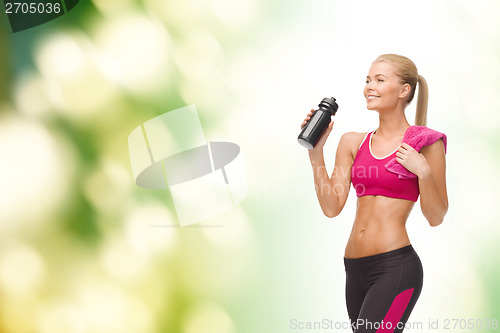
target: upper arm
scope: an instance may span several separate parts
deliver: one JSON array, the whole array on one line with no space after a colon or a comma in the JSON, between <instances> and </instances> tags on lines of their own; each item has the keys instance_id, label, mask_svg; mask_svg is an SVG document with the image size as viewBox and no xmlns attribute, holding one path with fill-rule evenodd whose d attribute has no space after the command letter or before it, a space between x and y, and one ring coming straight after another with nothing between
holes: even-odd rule
<instances>
[{"instance_id":1,"label":"upper arm","mask_svg":"<svg viewBox=\"0 0 500 333\"><path fill-rule=\"evenodd\" d=\"M448 201L446 185L446 165L444 145L442 139L437 140L437 141L430 145L422 148L421 152L424 156L429 164L434 181L437 188L438 192L448 207Z\"/></svg>"},{"instance_id":2,"label":"upper arm","mask_svg":"<svg viewBox=\"0 0 500 333\"><path fill-rule=\"evenodd\" d=\"M354 159L354 149L360 142L361 133L352 132L348 132L343 134L339 141L335 159L335 165L331 177L332 183L334 190L338 195L339 201L339 206L342 209L346 202L350 188L351 180L351 170Z\"/></svg>"}]
</instances>

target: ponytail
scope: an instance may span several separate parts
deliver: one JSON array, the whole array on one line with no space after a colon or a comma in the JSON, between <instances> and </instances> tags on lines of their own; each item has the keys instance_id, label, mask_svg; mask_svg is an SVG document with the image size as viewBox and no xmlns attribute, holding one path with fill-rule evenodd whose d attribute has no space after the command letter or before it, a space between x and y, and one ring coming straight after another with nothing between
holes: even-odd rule
<instances>
[{"instance_id":1,"label":"ponytail","mask_svg":"<svg viewBox=\"0 0 500 333\"><path fill-rule=\"evenodd\" d=\"M426 126L427 122L427 117L428 95L428 86L426 81L422 75L418 75L418 94L416 110L415 121L415 125Z\"/></svg>"},{"instance_id":2,"label":"ponytail","mask_svg":"<svg viewBox=\"0 0 500 333\"><path fill-rule=\"evenodd\" d=\"M397 54L382 54L373 62L388 61L396 66L396 72L400 79L402 84L408 83L410 86L410 92L406 104L407 106L413 99L418 82L418 96L415 120L415 125L426 126L427 120L428 90L427 81L420 75L419 75L415 64L408 58Z\"/></svg>"}]
</instances>

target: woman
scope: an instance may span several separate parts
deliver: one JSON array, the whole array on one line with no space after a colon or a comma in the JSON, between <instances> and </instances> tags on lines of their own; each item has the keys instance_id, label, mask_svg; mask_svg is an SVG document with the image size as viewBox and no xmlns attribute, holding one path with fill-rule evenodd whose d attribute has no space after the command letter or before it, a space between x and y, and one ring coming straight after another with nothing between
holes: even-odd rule
<instances>
[{"instance_id":1,"label":"woman","mask_svg":"<svg viewBox=\"0 0 500 333\"><path fill-rule=\"evenodd\" d=\"M404 134L411 128L403 112L413 98L418 83L419 88L415 124L412 129L433 130L425 128L428 97L426 80L418 74L415 64L409 59L400 55L386 54L380 56L373 62L368 74L364 91L368 109L379 112L379 127L370 133L349 132L342 135L337 150L334 169L330 178L327 174L323 154L323 146L334 125L332 121L313 149L309 150L317 196L323 212L327 217L335 217L341 212L345 204L352 181L358 197L356 214L352 230L345 250L344 259L346 274L346 302L353 332L401 332L420 294L423 281L423 272L420 260L410 242L405 226L406 221L419 195L421 210L431 227L441 224L448 208L448 203L445 176L445 136L417 151L410 144L403 142ZM402 179L384 167L389 160L394 159L412 174L414 178ZM310 111L302 124L302 128L310 118L314 110Z\"/></svg>"}]
</instances>

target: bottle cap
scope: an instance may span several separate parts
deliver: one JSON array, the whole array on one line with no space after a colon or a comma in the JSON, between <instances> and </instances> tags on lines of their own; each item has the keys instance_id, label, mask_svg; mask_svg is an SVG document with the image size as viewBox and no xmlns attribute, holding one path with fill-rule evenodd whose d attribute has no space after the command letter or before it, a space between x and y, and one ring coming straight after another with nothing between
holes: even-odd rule
<instances>
[{"instance_id":1,"label":"bottle cap","mask_svg":"<svg viewBox=\"0 0 500 333\"><path fill-rule=\"evenodd\" d=\"M334 116L338 109L338 104L336 103L336 99L333 97L329 98L324 98L319 105L319 107L323 107L325 108Z\"/></svg>"}]
</instances>

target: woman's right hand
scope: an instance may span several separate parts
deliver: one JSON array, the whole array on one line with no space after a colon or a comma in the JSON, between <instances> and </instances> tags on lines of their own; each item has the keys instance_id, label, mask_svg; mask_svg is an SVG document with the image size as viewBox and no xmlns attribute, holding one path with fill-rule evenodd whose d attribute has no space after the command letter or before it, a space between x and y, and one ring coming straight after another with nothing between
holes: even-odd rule
<instances>
[{"instance_id":1,"label":"woman's right hand","mask_svg":"<svg viewBox=\"0 0 500 333\"><path fill-rule=\"evenodd\" d=\"M329 135L332 130L334 122L335 121L331 120L326 130L323 132L314 148L309 150L309 153L316 153L322 151L326 141ZM310 109L312 110L309 112L301 125L301 130L311 118L314 112L314 109Z\"/></svg>"}]
</instances>

